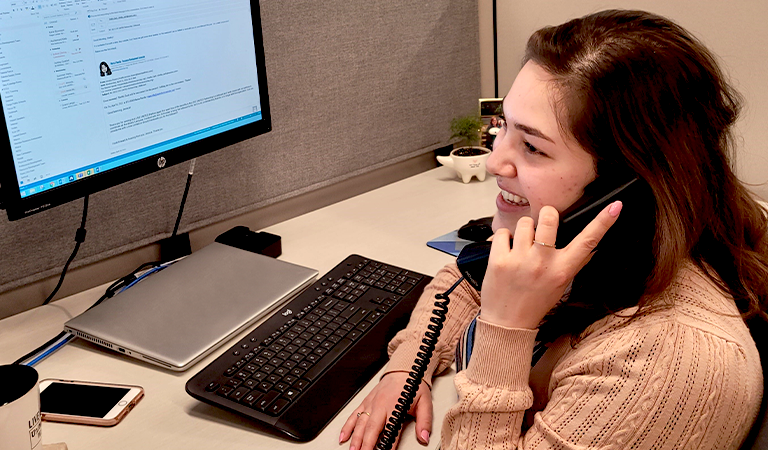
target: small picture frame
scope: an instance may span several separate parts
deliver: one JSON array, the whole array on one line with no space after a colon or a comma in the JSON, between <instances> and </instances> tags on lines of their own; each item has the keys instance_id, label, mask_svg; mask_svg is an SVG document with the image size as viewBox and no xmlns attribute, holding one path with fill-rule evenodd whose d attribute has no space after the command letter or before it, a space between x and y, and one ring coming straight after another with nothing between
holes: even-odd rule
<instances>
[{"instance_id":1,"label":"small picture frame","mask_svg":"<svg viewBox=\"0 0 768 450\"><path fill-rule=\"evenodd\" d=\"M481 145L487 148L492 149L494 139L501 126L501 122L503 119L503 112L502 108L503 98L481 98L479 101L479 114L484 125L481 131L482 140Z\"/></svg>"},{"instance_id":2,"label":"small picture frame","mask_svg":"<svg viewBox=\"0 0 768 450\"><path fill-rule=\"evenodd\" d=\"M484 122L494 116L502 115L502 106L503 98L480 98L479 101L479 114L484 120Z\"/></svg>"}]
</instances>

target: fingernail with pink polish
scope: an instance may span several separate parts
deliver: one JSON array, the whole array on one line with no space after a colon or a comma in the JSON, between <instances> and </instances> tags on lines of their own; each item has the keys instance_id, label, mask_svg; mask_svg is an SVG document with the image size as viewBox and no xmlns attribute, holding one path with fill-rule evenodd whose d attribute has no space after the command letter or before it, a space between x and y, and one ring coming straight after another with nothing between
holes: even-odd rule
<instances>
[{"instance_id":1,"label":"fingernail with pink polish","mask_svg":"<svg viewBox=\"0 0 768 450\"><path fill-rule=\"evenodd\" d=\"M339 444L343 443L344 441L344 432L342 431L339 436Z\"/></svg>"},{"instance_id":2,"label":"fingernail with pink polish","mask_svg":"<svg viewBox=\"0 0 768 450\"><path fill-rule=\"evenodd\" d=\"M429 443L430 435L429 431L425 430L423 430L421 434L421 437L424 443L427 444Z\"/></svg>"},{"instance_id":3,"label":"fingernail with pink polish","mask_svg":"<svg viewBox=\"0 0 768 450\"><path fill-rule=\"evenodd\" d=\"M617 201L612 204L611 205L609 209L609 214L613 217L614 217L618 216L622 208L622 203L619 201Z\"/></svg>"}]
</instances>

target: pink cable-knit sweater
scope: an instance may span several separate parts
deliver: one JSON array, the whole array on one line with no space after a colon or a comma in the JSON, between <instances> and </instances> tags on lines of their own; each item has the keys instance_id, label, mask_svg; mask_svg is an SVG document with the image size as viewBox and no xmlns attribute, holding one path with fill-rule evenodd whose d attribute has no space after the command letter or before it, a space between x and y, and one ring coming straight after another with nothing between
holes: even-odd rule
<instances>
[{"instance_id":1,"label":"pink cable-knit sweater","mask_svg":"<svg viewBox=\"0 0 768 450\"><path fill-rule=\"evenodd\" d=\"M530 363L537 330L509 329L478 320L474 348L468 368L454 376L459 400L445 415L441 449L541 449L738 449L758 413L763 387L759 353L732 299L724 294L693 265L686 266L663 299L674 304L671 309L655 312L626 324L627 318L612 315L589 326L586 337L573 349L567 336L555 341L532 369ZM443 292L460 276L454 264L444 267L426 289L407 326L390 343L389 371L409 371L431 313L435 293ZM448 318L425 378L429 379L451 366L458 337L479 310L480 296L464 282L451 295Z\"/></svg>"}]
</instances>

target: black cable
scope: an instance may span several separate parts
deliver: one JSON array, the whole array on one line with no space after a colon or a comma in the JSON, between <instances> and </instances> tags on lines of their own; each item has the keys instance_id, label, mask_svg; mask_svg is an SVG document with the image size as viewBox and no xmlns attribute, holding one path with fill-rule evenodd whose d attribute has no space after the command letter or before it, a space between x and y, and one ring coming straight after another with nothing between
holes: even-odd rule
<instances>
[{"instance_id":1,"label":"black cable","mask_svg":"<svg viewBox=\"0 0 768 450\"><path fill-rule=\"evenodd\" d=\"M89 196L87 194L84 198L83 210L80 228L76 232L75 240L76 244L72 253L66 263L63 269L57 284L56 286L48 297L41 305L45 305L50 302L61 287L69 266L75 257L80 247L81 243L85 241L86 232L85 225L87 216Z\"/></svg>"},{"instance_id":2,"label":"black cable","mask_svg":"<svg viewBox=\"0 0 768 450\"><path fill-rule=\"evenodd\" d=\"M493 0L493 9L492 13L493 17L493 50L494 72L494 76L495 98L499 98L499 89L498 85L499 80L498 71L498 51L497 47L498 43L497 36L497 4L496 0Z\"/></svg>"},{"instance_id":3,"label":"black cable","mask_svg":"<svg viewBox=\"0 0 768 450\"><path fill-rule=\"evenodd\" d=\"M67 333L66 331L62 331L57 335L53 338L48 341L44 344L21 357L11 364L20 364L24 361L30 358L42 350L46 348L66 335Z\"/></svg>"},{"instance_id":4,"label":"black cable","mask_svg":"<svg viewBox=\"0 0 768 450\"><path fill-rule=\"evenodd\" d=\"M465 278L462 277L444 293L435 295L436 300L434 304L436 308L432 311L433 315L430 319L429 331L426 331L420 349L404 386L397 404L392 412L376 446L376 450L391 450L406 418L433 354L445 320L450 300L449 296Z\"/></svg>"},{"instance_id":5,"label":"black cable","mask_svg":"<svg viewBox=\"0 0 768 450\"><path fill-rule=\"evenodd\" d=\"M171 237L176 236L180 223L182 216L183 210L185 205L194 171L195 159L192 159L190 165L186 182L185 188L181 202L176 221Z\"/></svg>"}]
</instances>

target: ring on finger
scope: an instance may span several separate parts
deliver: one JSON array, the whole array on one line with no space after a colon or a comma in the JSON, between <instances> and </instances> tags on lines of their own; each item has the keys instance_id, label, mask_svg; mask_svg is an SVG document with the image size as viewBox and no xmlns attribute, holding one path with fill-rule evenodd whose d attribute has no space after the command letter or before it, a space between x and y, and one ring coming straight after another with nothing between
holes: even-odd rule
<instances>
[{"instance_id":1,"label":"ring on finger","mask_svg":"<svg viewBox=\"0 0 768 450\"><path fill-rule=\"evenodd\" d=\"M538 241L534 239L533 242L535 244L550 248L556 248L555 244L550 244L539 241Z\"/></svg>"},{"instance_id":2,"label":"ring on finger","mask_svg":"<svg viewBox=\"0 0 768 450\"><path fill-rule=\"evenodd\" d=\"M358 419L362 414L365 414L369 416L370 418L370 413L366 411L361 411L363 412L358 412L357 415Z\"/></svg>"}]
</instances>

